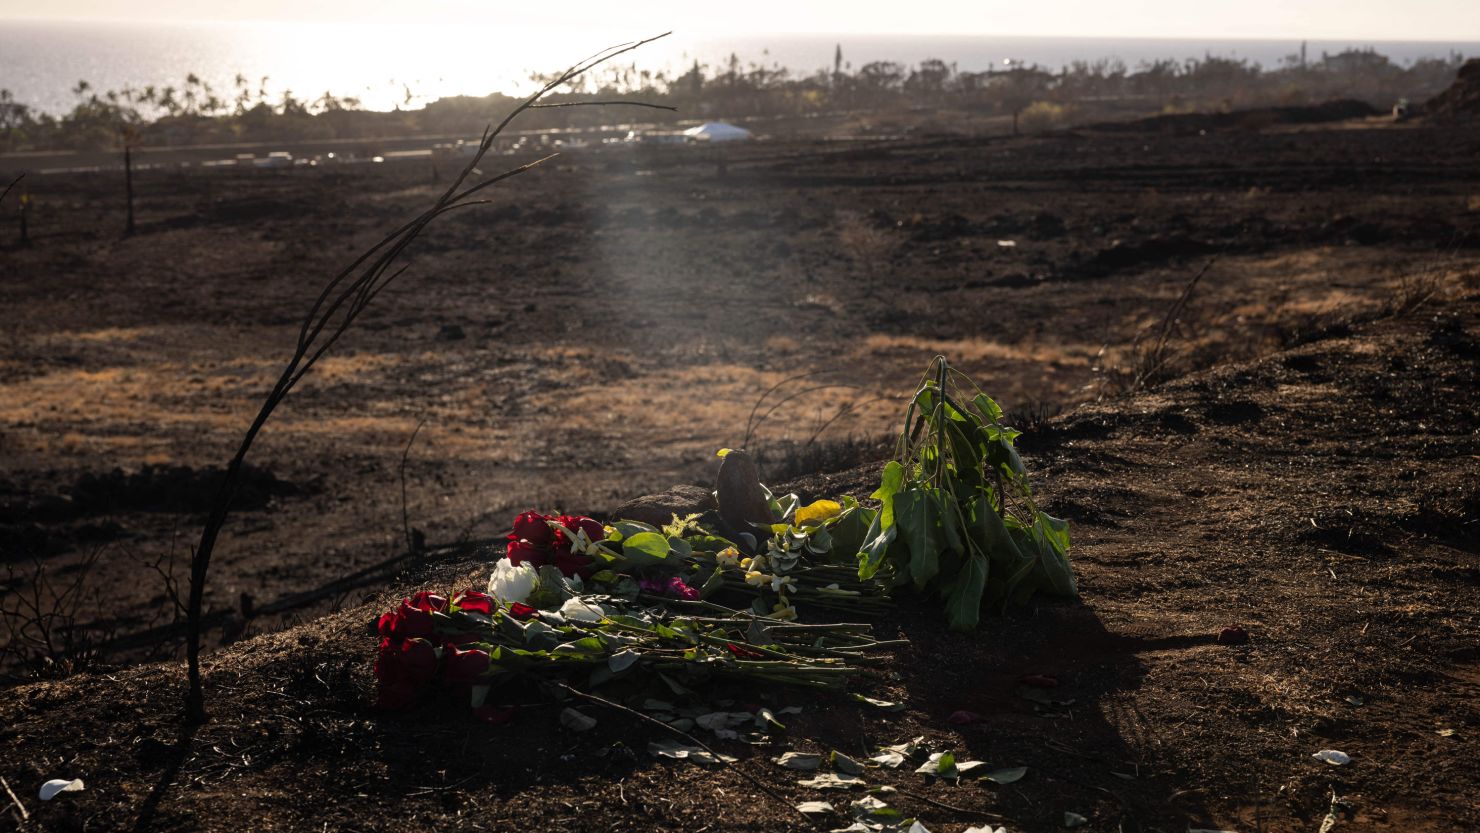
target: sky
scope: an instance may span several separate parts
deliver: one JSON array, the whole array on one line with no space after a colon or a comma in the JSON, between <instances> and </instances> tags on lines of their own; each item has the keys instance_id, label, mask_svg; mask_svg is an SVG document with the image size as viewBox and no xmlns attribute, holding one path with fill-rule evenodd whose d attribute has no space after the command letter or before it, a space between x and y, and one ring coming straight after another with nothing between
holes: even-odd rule
<instances>
[{"instance_id":1,"label":"sky","mask_svg":"<svg viewBox=\"0 0 1480 833\"><path fill-rule=\"evenodd\" d=\"M709 0L563 0L557 4L532 0L424 0L388 2L373 0L75 0L0 0L0 19L222 21L255 20L451 23L471 20L522 27L555 26L574 29L675 30L694 35L776 33L859 34L921 34L1208 38L1417 40L1480 41L1480 0L890 0Z\"/></svg>"}]
</instances>

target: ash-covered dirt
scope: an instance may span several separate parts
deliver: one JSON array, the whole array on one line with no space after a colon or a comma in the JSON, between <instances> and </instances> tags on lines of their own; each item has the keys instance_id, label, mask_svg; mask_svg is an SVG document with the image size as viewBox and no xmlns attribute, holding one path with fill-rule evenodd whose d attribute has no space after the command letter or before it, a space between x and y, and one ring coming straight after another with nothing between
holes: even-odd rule
<instances>
[{"instance_id":1,"label":"ash-covered dirt","mask_svg":"<svg viewBox=\"0 0 1480 833\"><path fill-rule=\"evenodd\" d=\"M373 711L372 617L413 586L450 590L483 580L486 561L449 561L362 606L223 649L205 661L213 721L183 733L178 724L183 669L176 662L25 685L0 698L0 771L33 813L25 830L240 830L338 830L781 831L843 828L842 814L806 822L790 810L794 802L826 799L841 808L860 794L812 791L770 760L787 749L862 755L916 736L992 768L1027 767L1014 784L926 782L906 769L866 771L880 798L938 833L991 823L1015 831L1060 831L1069 812L1086 818L1085 831L1217 829L1309 833L1333 812L1337 830L1448 832L1480 826L1473 738L1480 729L1480 612L1474 603L1480 559L1476 549L1480 290L1472 281L1406 313L1327 332L1258 361L1226 363L1135 396L1083 406L1023 438L1045 509L1072 518L1081 602L1039 602L967 635L946 633L936 609L907 600L877 631L911 641L860 685L867 695L906 704L900 713L800 690L700 688L701 699L734 698L738 708L801 706L767 745L711 741L768 790L734 772L651 758L644 750L659 731L625 713L581 703L599 725L579 736L559 727L560 706L531 695L513 723L493 729L478 722L447 693L404 715ZM808 494L866 494L875 487L877 465L787 483ZM30 796L49 777L84 778L88 789L43 805ZM1247 644L1217 645L1218 630L1237 623L1248 629ZM1351 763L1336 768L1311 757L1323 748L1345 751ZM958 709L981 717L962 726L948 719Z\"/></svg>"},{"instance_id":2,"label":"ash-covered dirt","mask_svg":"<svg viewBox=\"0 0 1480 833\"><path fill-rule=\"evenodd\" d=\"M408 567L406 523L430 545L496 538L515 512L530 507L598 513L640 493L712 477L716 447L750 445L776 476L875 458L928 359L944 352L1031 428L1047 414L1097 399L1111 404L1142 370L1154 380L1271 352L1350 322L1446 294L1476 267L1480 228L1480 136L1461 128L1359 122L1181 134L1079 131L1028 138L925 137L875 142L770 141L728 148L609 147L570 153L490 191L495 203L448 216L409 251L410 268L280 409L252 452L261 487L234 514L216 554L207 602L214 644L352 603ZM169 598L200 528L202 503L294 344L301 316L326 278L447 186L424 161L287 170L153 169L136 174L139 233L122 237L121 173L30 174L30 247L0 229L0 550L8 606L41 583L43 601L76 584L74 657L83 667L175 650L179 632ZM1208 267L1157 361L1150 360L1166 311L1203 267ZM774 412L747 443L747 416L770 386L817 371L774 392L766 403L809 389ZM484 163L484 174L527 160L503 156Z\"/></svg>"}]
</instances>

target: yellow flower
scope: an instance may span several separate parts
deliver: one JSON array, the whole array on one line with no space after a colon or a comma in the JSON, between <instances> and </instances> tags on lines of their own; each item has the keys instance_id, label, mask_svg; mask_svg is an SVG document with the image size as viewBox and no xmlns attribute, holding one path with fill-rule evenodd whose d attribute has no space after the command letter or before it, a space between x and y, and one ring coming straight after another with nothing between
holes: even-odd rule
<instances>
[{"instance_id":1,"label":"yellow flower","mask_svg":"<svg viewBox=\"0 0 1480 833\"><path fill-rule=\"evenodd\" d=\"M735 547L729 547L716 554L716 561L721 568L741 566L740 553Z\"/></svg>"},{"instance_id":2,"label":"yellow flower","mask_svg":"<svg viewBox=\"0 0 1480 833\"><path fill-rule=\"evenodd\" d=\"M771 582L774 577L757 571L751 571L746 574L745 580L747 584L759 587Z\"/></svg>"},{"instance_id":3,"label":"yellow flower","mask_svg":"<svg viewBox=\"0 0 1480 833\"><path fill-rule=\"evenodd\" d=\"M743 569L748 569L752 566L753 562L752 558L747 557L740 560L738 565Z\"/></svg>"}]
</instances>

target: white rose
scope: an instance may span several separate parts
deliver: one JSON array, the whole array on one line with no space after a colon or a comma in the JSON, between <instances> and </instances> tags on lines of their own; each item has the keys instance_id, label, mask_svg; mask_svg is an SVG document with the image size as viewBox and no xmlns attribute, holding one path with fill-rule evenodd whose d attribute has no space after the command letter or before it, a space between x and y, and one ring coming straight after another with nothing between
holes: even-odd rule
<instances>
[{"instance_id":1,"label":"white rose","mask_svg":"<svg viewBox=\"0 0 1480 833\"><path fill-rule=\"evenodd\" d=\"M501 604L506 606L516 603L523 603L528 599L538 585L538 573L532 565L525 563L515 566L506 559L497 562L488 585L488 593L497 599Z\"/></svg>"}]
</instances>

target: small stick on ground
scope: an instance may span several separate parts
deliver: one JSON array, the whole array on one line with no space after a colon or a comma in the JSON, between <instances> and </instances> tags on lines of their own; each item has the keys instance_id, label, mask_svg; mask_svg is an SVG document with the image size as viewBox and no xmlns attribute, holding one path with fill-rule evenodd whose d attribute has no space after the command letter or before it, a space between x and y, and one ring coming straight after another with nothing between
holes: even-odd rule
<instances>
[{"instance_id":1,"label":"small stick on ground","mask_svg":"<svg viewBox=\"0 0 1480 833\"><path fill-rule=\"evenodd\" d=\"M11 799L14 805L19 811L22 821L26 821L30 818L28 811L3 777L0 777L0 786L2 786Z\"/></svg>"},{"instance_id":2,"label":"small stick on ground","mask_svg":"<svg viewBox=\"0 0 1480 833\"><path fill-rule=\"evenodd\" d=\"M688 741L711 755L723 767L740 774L771 798L785 805L794 812L811 822L811 818L797 810L790 800L780 794L762 780L737 766L733 766L722 756L692 735L653 717L625 706L579 690L563 682L554 682L556 686L570 694L597 704L611 708L655 725Z\"/></svg>"},{"instance_id":3,"label":"small stick on ground","mask_svg":"<svg viewBox=\"0 0 1480 833\"><path fill-rule=\"evenodd\" d=\"M996 819L1004 819L1001 815L979 810L968 809L945 803L917 793L900 788L895 788L898 793L939 808L963 815Z\"/></svg>"}]
</instances>

